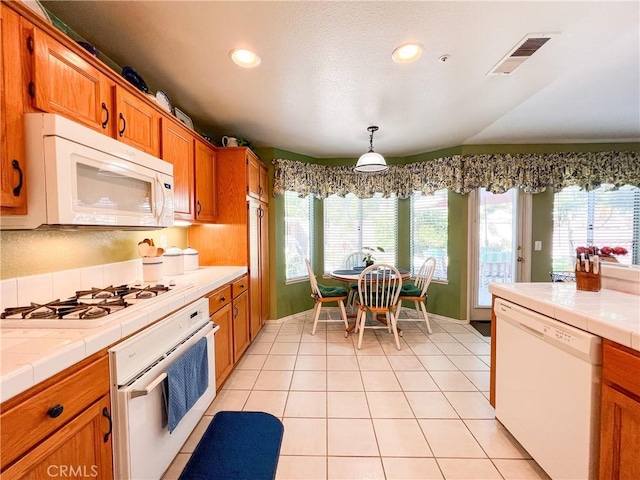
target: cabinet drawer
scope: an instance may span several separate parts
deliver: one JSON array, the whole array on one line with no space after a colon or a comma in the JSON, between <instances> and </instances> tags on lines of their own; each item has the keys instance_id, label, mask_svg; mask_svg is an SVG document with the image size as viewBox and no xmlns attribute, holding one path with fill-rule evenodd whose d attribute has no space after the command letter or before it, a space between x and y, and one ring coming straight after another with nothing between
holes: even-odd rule
<instances>
[{"instance_id":1,"label":"cabinet drawer","mask_svg":"<svg viewBox=\"0 0 640 480\"><path fill-rule=\"evenodd\" d=\"M1 464L3 468L24 453L34 445L64 425L94 402L109 392L109 374L108 357L105 356L48 388L28 398L14 407L2 412L0 419L2 454Z\"/></svg>"},{"instance_id":2,"label":"cabinet drawer","mask_svg":"<svg viewBox=\"0 0 640 480\"><path fill-rule=\"evenodd\" d=\"M232 283L232 292L233 298L237 297L244 292L248 290L248 279L246 275L245 275Z\"/></svg>"},{"instance_id":3,"label":"cabinet drawer","mask_svg":"<svg viewBox=\"0 0 640 480\"><path fill-rule=\"evenodd\" d=\"M640 355L636 352L632 350L605 340L603 344L603 381L609 383L615 384L640 397L640 377L637 372L640 372Z\"/></svg>"},{"instance_id":4,"label":"cabinet drawer","mask_svg":"<svg viewBox=\"0 0 640 480\"><path fill-rule=\"evenodd\" d=\"M222 288L215 291L208 295L209 301L209 315L211 315L225 305L229 304L232 298L231 293L231 285L227 285Z\"/></svg>"}]
</instances>

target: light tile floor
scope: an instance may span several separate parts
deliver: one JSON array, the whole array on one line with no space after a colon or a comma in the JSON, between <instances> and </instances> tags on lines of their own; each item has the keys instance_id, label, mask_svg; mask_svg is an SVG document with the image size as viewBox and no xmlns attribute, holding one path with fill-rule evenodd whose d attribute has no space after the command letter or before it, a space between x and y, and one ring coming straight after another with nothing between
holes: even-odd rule
<instances>
[{"instance_id":1,"label":"light tile floor","mask_svg":"<svg viewBox=\"0 0 640 480\"><path fill-rule=\"evenodd\" d=\"M285 430L277 472L278 480L347 479L507 479L549 479L547 475L494 417L494 409L488 404L490 339L480 335L472 326L432 319L433 334L427 335L424 322L402 321L401 350L397 351L392 335L383 330L367 330L360 351L355 334L345 339L342 325L338 323L320 323L315 336L311 335L310 312L305 312L283 323L268 323L245 354L164 476L165 480L177 478L216 412L223 410L266 411L282 419ZM334 310L331 317L340 318Z\"/></svg>"}]
</instances>

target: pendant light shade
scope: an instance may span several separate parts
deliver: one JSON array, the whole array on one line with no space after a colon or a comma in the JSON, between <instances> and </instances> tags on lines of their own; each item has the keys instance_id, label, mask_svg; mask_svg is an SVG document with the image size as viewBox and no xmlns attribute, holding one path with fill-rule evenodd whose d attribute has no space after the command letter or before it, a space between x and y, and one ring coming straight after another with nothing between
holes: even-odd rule
<instances>
[{"instance_id":1,"label":"pendant light shade","mask_svg":"<svg viewBox=\"0 0 640 480\"><path fill-rule=\"evenodd\" d=\"M359 158L355 167L354 166L354 171L359 172L365 172L369 173L376 172L381 172L387 170L388 166L383 156L373 151L373 133L378 130L378 126L371 126L367 129L370 133L370 147L368 152L364 154Z\"/></svg>"}]
</instances>

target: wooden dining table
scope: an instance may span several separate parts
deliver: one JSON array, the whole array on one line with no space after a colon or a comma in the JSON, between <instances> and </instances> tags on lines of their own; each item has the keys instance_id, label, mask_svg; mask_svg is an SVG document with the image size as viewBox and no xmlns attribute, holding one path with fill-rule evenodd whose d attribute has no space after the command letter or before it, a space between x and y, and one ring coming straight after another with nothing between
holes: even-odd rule
<instances>
[{"instance_id":1,"label":"wooden dining table","mask_svg":"<svg viewBox=\"0 0 640 480\"><path fill-rule=\"evenodd\" d=\"M353 283L357 283L362 272L366 267L355 267L351 269L339 269L330 272L329 276L333 279L344 282L348 284ZM408 270L398 269L398 270L403 281L407 279L411 278L411 274ZM354 330L356 326L355 320L346 330L346 334L350 334ZM386 325L386 321L381 314L375 319ZM353 313L347 314L347 318L351 318L355 319L357 315ZM399 334L401 331L398 327ZM347 286L347 290L351 287Z\"/></svg>"}]
</instances>

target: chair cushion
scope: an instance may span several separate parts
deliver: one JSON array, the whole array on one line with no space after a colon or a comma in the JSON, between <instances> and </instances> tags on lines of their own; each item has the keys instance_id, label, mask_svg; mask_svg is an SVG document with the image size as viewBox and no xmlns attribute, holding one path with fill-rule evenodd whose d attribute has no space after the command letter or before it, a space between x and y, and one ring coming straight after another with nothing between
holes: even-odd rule
<instances>
[{"instance_id":1,"label":"chair cushion","mask_svg":"<svg viewBox=\"0 0 640 480\"><path fill-rule=\"evenodd\" d=\"M350 283L349 284L349 288L358 290L358 283L352 283L354 282Z\"/></svg>"},{"instance_id":2,"label":"chair cushion","mask_svg":"<svg viewBox=\"0 0 640 480\"><path fill-rule=\"evenodd\" d=\"M347 296L348 294L347 290L341 286L327 286L319 284L318 283L318 287L322 296L325 297L334 297Z\"/></svg>"},{"instance_id":3,"label":"chair cushion","mask_svg":"<svg viewBox=\"0 0 640 480\"><path fill-rule=\"evenodd\" d=\"M413 296L411 297L421 296L422 292L422 289L415 286L415 285L411 284L407 284L402 286L400 294L402 296Z\"/></svg>"}]
</instances>

